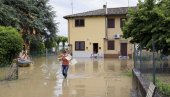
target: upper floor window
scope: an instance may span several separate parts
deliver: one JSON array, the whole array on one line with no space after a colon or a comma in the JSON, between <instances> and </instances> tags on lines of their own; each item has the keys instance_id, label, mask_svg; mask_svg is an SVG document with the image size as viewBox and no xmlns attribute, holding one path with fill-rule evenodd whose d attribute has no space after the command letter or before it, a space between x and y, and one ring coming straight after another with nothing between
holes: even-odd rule
<instances>
[{"instance_id":1,"label":"upper floor window","mask_svg":"<svg viewBox=\"0 0 170 97\"><path fill-rule=\"evenodd\" d=\"M85 41L75 41L75 50L78 51L78 50L83 51L85 50Z\"/></svg>"},{"instance_id":2,"label":"upper floor window","mask_svg":"<svg viewBox=\"0 0 170 97\"><path fill-rule=\"evenodd\" d=\"M114 50L115 48L115 44L114 40L110 40L109 42L108 40L108 50Z\"/></svg>"},{"instance_id":3,"label":"upper floor window","mask_svg":"<svg viewBox=\"0 0 170 97\"><path fill-rule=\"evenodd\" d=\"M127 18L120 18L120 27L122 28L125 24L125 23L127 20Z\"/></svg>"},{"instance_id":4,"label":"upper floor window","mask_svg":"<svg viewBox=\"0 0 170 97\"><path fill-rule=\"evenodd\" d=\"M85 26L85 22L84 19L75 19L75 27L81 27Z\"/></svg>"},{"instance_id":5,"label":"upper floor window","mask_svg":"<svg viewBox=\"0 0 170 97\"><path fill-rule=\"evenodd\" d=\"M115 28L115 19L111 18L113 19L108 19L107 22L107 27L110 28Z\"/></svg>"}]
</instances>

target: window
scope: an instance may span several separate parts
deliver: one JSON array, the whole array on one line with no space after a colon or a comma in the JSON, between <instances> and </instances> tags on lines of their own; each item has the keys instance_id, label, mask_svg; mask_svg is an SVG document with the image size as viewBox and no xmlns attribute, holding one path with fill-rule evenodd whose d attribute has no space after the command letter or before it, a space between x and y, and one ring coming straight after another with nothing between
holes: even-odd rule
<instances>
[{"instance_id":1,"label":"window","mask_svg":"<svg viewBox=\"0 0 170 97\"><path fill-rule=\"evenodd\" d=\"M85 41L76 41L75 44L75 50L77 50L84 51L85 49Z\"/></svg>"},{"instance_id":2,"label":"window","mask_svg":"<svg viewBox=\"0 0 170 97\"><path fill-rule=\"evenodd\" d=\"M120 21L120 27L122 28L125 24L125 23L127 20L127 18L121 18Z\"/></svg>"},{"instance_id":3,"label":"window","mask_svg":"<svg viewBox=\"0 0 170 97\"><path fill-rule=\"evenodd\" d=\"M108 28L115 28L115 19L108 19L107 24Z\"/></svg>"},{"instance_id":4,"label":"window","mask_svg":"<svg viewBox=\"0 0 170 97\"><path fill-rule=\"evenodd\" d=\"M115 41L108 41L108 50L114 50L115 49L114 42Z\"/></svg>"},{"instance_id":5,"label":"window","mask_svg":"<svg viewBox=\"0 0 170 97\"><path fill-rule=\"evenodd\" d=\"M75 27L83 27L85 24L84 19L75 19Z\"/></svg>"}]
</instances>

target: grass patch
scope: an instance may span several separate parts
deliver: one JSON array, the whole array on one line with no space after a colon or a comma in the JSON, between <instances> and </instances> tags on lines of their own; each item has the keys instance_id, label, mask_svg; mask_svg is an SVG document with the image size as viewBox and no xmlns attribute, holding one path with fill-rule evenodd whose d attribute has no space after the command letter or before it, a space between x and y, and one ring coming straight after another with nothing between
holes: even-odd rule
<instances>
[{"instance_id":1,"label":"grass patch","mask_svg":"<svg viewBox=\"0 0 170 97\"><path fill-rule=\"evenodd\" d=\"M167 83L167 82L162 79L164 78L160 78L158 79L157 77L156 82L156 86L158 90L159 94L163 95L161 96L164 97L170 97L170 83ZM152 75L148 75L147 78L148 80L152 81L153 77L152 79Z\"/></svg>"},{"instance_id":2,"label":"grass patch","mask_svg":"<svg viewBox=\"0 0 170 97\"><path fill-rule=\"evenodd\" d=\"M4 80L4 79L1 75L0 77L0 81Z\"/></svg>"},{"instance_id":3,"label":"grass patch","mask_svg":"<svg viewBox=\"0 0 170 97\"><path fill-rule=\"evenodd\" d=\"M122 74L129 77L132 77L132 71L130 70L125 70L127 71L123 71Z\"/></svg>"},{"instance_id":4,"label":"grass patch","mask_svg":"<svg viewBox=\"0 0 170 97\"><path fill-rule=\"evenodd\" d=\"M156 85L160 93L166 97L170 97L170 84L165 83L159 80L157 80L156 83Z\"/></svg>"}]
</instances>

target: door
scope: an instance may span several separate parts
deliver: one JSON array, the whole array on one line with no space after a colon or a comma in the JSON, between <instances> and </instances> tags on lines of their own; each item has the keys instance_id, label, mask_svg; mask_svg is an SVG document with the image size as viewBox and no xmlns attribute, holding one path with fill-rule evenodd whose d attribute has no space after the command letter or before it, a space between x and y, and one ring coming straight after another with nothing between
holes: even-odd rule
<instances>
[{"instance_id":1,"label":"door","mask_svg":"<svg viewBox=\"0 0 170 97\"><path fill-rule=\"evenodd\" d=\"M120 49L121 53L121 56L127 56L127 43L121 43L121 49L120 47L121 51Z\"/></svg>"},{"instance_id":2,"label":"door","mask_svg":"<svg viewBox=\"0 0 170 97\"><path fill-rule=\"evenodd\" d=\"M93 53L96 54L98 53L98 43L93 43Z\"/></svg>"}]
</instances>

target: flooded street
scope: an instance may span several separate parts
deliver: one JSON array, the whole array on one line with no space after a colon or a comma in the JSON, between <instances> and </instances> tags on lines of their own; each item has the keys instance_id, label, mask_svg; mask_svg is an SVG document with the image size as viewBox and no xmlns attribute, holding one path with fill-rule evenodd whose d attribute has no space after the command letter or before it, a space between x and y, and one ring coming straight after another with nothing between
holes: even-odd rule
<instances>
[{"instance_id":1,"label":"flooded street","mask_svg":"<svg viewBox=\"0 0 170 97\"><path fill-rule=\"evenodd\" d=\"M77 59L78 63L69 67L68 79L64 79L61 73L60 63L56 60L58 58L54 57L51 56L47 58L43 57L37 58L33 58L33 64L31 67L27 67L19 68L19 80L5 82L1 82L0 85L0 97L130 97L130 90L132 87L132 78L124 74L123 73L123 72L131 69L132 67L132 61L130 60L108 59L101 59L103 58L95 59L87 58Z\"/></svg>"}]
</instances>

